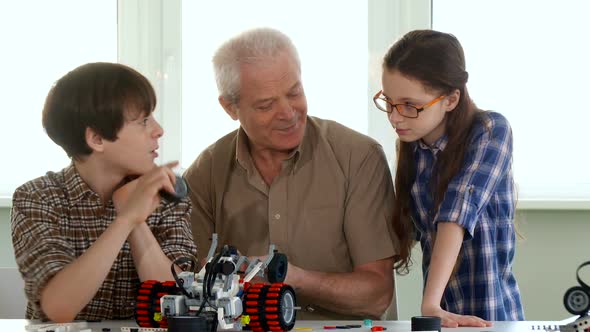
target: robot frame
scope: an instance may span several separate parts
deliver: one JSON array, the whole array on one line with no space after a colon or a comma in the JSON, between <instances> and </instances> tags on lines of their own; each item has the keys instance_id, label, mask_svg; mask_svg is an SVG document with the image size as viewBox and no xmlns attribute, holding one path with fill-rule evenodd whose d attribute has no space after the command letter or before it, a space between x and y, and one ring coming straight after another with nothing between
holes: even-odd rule
<instances>
[{"instance_id":1,"label":"robot frame","mask_svg":"<svg viewBox=\"0 0 590 332\"><path fill-rule=\"evenodd\" d=\"M264 261L257 258L253 260L239 254L235 247L224 245L219 253L214 254L218 243L217 233L212 235L212 243L207 256L207 263L195 274L196 263L193 259L184 257L172 263L171 272L175 280L163 282L152 280L144 281L139 288L135 306L135 320L140 327L168 328L170 332L230 330L250 329L254 332L275 331L289 331L294 327L296 316L296 298L293 288L283 283L287 272L287 259L285 255L277 252L274 245L270 244L268 255ZM176 273L175 265L190 263L190 270ZM254 277L266 279L270 282L250 283ZM248 266L242 271L244 265Z\"/></svg>"}]
</instances>

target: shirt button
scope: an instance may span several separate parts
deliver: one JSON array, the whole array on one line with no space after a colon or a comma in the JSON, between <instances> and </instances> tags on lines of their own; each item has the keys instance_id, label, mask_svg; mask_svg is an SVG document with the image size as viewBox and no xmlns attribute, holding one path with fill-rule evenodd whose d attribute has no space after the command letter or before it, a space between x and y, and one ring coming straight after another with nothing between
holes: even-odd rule
<instances>
[{"instance_id":1,"label":"shirt button","mask_svg":"<svg viewBox=\"0 0 590 332\"><path fill-rule=\"evenodd\" d=\"M279 215L278 213L274 215L274 219L279 220L281 216L280 217L280 213Z\"/></svg>"}]
</instances>

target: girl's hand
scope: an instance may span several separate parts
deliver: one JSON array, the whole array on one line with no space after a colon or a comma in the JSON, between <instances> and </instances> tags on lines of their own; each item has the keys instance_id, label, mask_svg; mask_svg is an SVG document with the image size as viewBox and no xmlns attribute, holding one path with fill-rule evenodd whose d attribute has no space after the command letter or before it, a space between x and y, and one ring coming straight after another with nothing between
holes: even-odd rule
<instances>
[{"instance_id":1,"label":"girl's hand","mask_svg":"<svg viewBox=\"0 0 590 332\"><path fill-rule=\"evenodd\" d=\"M442 327L454 328L459 326L470 327L491 327L492 323L475 316L462 315L456 314L443 310L440 306L432 305L422 305L422 315L427 316L433 316L440 317L442 321Z\"/></svg>"}]
</instances>

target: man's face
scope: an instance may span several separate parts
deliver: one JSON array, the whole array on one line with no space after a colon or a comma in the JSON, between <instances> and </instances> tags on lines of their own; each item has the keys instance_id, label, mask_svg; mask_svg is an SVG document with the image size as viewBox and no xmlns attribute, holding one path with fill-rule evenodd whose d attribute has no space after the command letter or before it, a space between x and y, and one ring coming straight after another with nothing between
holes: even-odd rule
<instances>
[{"instance_id":1,"label":"man's face","mask_svg":"<svg viewBox=\"0 0 590 332\"><path fill-rule=\"evenodd\" d=\"M282 52L277 56L261 63L241 65L240 98L238 103L230 106L231 110L227 112L235 119L239 120L250 141L251 149L258 150L269 150L279 152L289 152L295 148L301 143L305 130L307 110L307 102L301 80L300 70L295 60L286 52Z\"/></svg>"},{"instance_id":2,"label":"man's face","mask_svg":"<svg viewBox=\"0 0 590 332\"><path fill-rule=\"evenodd\" d=\"M110 166L112 171L119 172L124 176L145 174L155 166L154 159L157 158L158 140L163 134L162 128L151 114L147 116L143 114L138 115L128 118L121 130L117 134L118 138L114 141L106 141L104 153L105 160Z\"/></svg>"}]
</instances>

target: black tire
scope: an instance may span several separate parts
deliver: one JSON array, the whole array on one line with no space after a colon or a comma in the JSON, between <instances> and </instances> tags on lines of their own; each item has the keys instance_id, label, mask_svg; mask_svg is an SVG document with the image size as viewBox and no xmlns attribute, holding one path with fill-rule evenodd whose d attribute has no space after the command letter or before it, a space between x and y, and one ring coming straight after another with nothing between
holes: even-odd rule
<instances>
[{"instance_id":1,"label":"black tire","mask_svg":"<svg viewBox=\"0 0 590 332\"><path fill-rule=\"evenodd\" d=\"M586 289L580 286L576 286L568 289L565 294L563 302L565 307L568 312L574 315L585 315L590 309L590 296L586 290Z\"/></svg>"},{"instance_id":2,"label":"black tire","mask_svg":"<svg viewBox=\"0 0 590 332\"><path fill-rule=\"evenodd\" d=\"M286 331L290 331L294 327L296 318L296 299L294 290L291 286L284 285L282 287L279 299L281 303L280 305L281 313L280 317L281 325Z\"/></svg>"},{"instance_id":3,"label":"black tire","mask_svg":"<svg viewBox=\"0 0 590 332\"><path fill-rule=\"evenodd\" d=\"M272 259L267 268L267 278L270 283L280 283L284 281L286 277L288 268L288 264L287 255L280 253L275 253Z\"/></svg>"}]
</instances>

